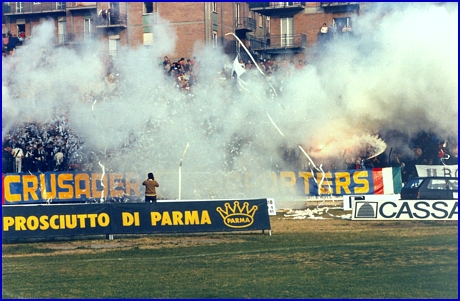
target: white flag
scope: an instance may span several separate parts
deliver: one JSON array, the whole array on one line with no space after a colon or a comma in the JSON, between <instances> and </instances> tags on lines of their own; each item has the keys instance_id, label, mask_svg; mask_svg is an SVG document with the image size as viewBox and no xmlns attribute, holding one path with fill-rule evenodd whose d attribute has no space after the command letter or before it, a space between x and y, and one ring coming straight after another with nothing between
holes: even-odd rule
<instances>
[{"instance_id":1,"label":"white flag","mask_svg":"<svg viewBox=\"0 0 460 301\"><path fill-rule=\"evenodd\" d=\"M246 71L244 67L244 65L239 63L238 56L234 59L232 70L232 75L235 70L237 77L239 77Z\"/></svg>"}]
</instances>

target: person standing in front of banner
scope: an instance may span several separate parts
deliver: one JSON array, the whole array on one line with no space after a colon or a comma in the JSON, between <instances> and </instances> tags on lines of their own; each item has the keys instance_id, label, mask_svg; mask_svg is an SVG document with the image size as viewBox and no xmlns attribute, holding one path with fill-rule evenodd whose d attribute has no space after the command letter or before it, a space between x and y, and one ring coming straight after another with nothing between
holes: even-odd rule
<instances>
[{"instance_id":1,"label":"person standing in front of banner","mask_svg":"<svg viewBox=\"0 0 460 301\"><path fill-rule=\"evenodd\" d=\"M145 186L145 202L149 203L156 203L157 199L156 191L156 187L159 187L159 183L154 179L154 177L153 173L148 173L148 179L146 180L141 184Z\"/></svg>"}]
</instances>

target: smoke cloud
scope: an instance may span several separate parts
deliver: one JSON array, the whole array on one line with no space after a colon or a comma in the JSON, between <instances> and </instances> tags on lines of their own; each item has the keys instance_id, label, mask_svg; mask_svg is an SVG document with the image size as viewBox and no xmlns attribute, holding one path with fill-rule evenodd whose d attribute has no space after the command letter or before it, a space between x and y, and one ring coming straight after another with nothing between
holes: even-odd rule
<instances>
[{"instance_id":1,"label":"smoke cloud","mask_svg":"<svg viewBox=\"0 0 460 301\"><path fill-rule=\"evenodd\" d=\"M352 21L354 38L338 39L316 49L321 55L302 70L294 70L289 78L282 83L283 88L278 97L271 97L266 79L255 71L247 72L242 77L247 84L247 92L234 82L223 79L222 68L235 60L218 50L197 45L195 54L199 65L198 83L193 87L193 96L185 94L176 88L176 84L165 77L159 59L173 51L177 36L166 22L154 27L156 46L151 48L122 49L114 59L119 78L118 84L103 80L104 72L102 46L95 42L77 51L62 47L53 47L55 28L48 21L36 27L31 39L12 56L4 59L2 66L2 138L14 124L31 121L48 122L55 116L67 114L70 126L84 142L82 151L94 154L93 160L102 162L108 172L138 172L143 176L152 171L160 184L159 195L169 199L178 198L178 164L186 146L190 144L182 165L182 199L258 197L277 197L271 178L264 176L273 171L309 169L308 162L297 146L302 146L317 164L329 169L343 169L343 156L373 155L398 145L402 148L408 144L408 139L421 131L431 132L446 139L458 139L458 3L441 5L412 3L401 4L381 5ZM267 112L285 136L280 135L267 116Z\"/></svg>"}]
</instances>

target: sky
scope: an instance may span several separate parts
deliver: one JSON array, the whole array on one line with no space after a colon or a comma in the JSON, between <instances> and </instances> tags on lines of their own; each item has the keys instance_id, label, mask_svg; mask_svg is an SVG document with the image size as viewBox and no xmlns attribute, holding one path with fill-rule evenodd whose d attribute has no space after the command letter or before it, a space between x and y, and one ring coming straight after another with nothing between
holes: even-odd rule
<instances>
[{"instance_id":1,"label":"sky","mask_svg":"<svg viewBox=\"0 0 460 301\"><path fill-rule=\"evenodd\" d=\"M49 122L56 114L68 113L69 125L85 142L82 151L99 153L97 161L109 172L123 172L134 171L146 176L148 172L153 172L160 184L160 193L164 198L175 199L181 194L183 199L258 197L275 197L280 191L266 175L274 171L310 170L313 163L328 170L343 168L344 157L355 157L361 153L377 154L397 147L410 156L407 140L422 131L432 132L456 145L458 129L458 4L378 4L374 9L352 20L354 39L336 40L323 47L321 56L283 82L283 89L277 97L271 97L266 79L255 71L242 75L247 88L221 80L222 61L231 66L233 60L218 49L210 49L197 43L194 53L199 64L198 84L193 88L193 97L183 95L163 74L158 59L173 52L177 37L165 19L153 28L156 46L152 48L121 49L114 62L121 78L117 85L103 81L103 48L98 43L90 44L79 52L65 48L53 48L55 26L47 21L35 28L27 44L19 48L14 56L2 61L2 137L19 121ZM92 92L106 97L95 102L85 102L83 96ZM295 161L285 161L285 153L290 151ZM312 162L301 152L300 145L310 157Z\"/></svg>"}]
</instances>

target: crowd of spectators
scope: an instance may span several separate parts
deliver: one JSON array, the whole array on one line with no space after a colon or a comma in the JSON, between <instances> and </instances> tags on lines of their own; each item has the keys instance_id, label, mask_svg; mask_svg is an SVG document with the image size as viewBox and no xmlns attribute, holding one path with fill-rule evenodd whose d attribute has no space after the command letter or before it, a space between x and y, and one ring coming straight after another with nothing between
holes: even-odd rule
<instances>
[{"instance_id":1,"label":"crowd of spectators","mask_svg":"<svg viewBox=\"0 0 460 301\"><path fill-rule=\"evenodd\" d=\"M81 163L75 155L84 143L72 130L68 125L68 119L64 116L54 118L50 123L30 122L13 125L10 130L2 139L2 173L20 172L68 171L81 169Z\"/></svg>"},{"instance_id":2,"label":"crowd of spectators","mask_svg":"<svg viewBox=\"0 0 460 301\"><path fill-rule=\"evenodd\" d=\"M4 173L13 172L34 172L84 170L92 168L91 156L80 151L84 141L72 131L65 116L58 116L49 123L30 122L14 125L2 139L2 169ZM415 165L457 164L458 153L457 142L452 140L448 143L429 133L422 133L410 142L409 148L413 150L412 155L402 154L399 149L389 153L384 152L377 156L364 152L343 160L343 164L339 164L329 167L333 169L365 169L391 166L402 167L404 172L409 175L415 173ZM251 59L244 62L240 59L239 64L244 67L245 73L240 77L245 78L253 76L260 76L261 70L275 89L277 94L282 94L283 84L290 76L302 69L308 64L306 60L299 60L295 62L284 57L279 61L275 58L267 58L254 63ZM198 82L199 65L195 57L187 59L181 58L176 61L171 60L165 55L163 59L159 58L158 67L164 72L164 76L171 80L172 86L187 95L193 95L192 89ZM96 101L104 101L121 95L118 90L120 75L112 56L108 55L103 58L104 70L101 80L116 88L98 93L92 92L81 95L81 100L88 104L92 104ZM231 64L227 63L220 71L218 80L222 82L236 82L236 72L232 72ZM299 154L288 149L282 149L282 156L287 163L296 164L299 160Z\"/></svg>"}]
</instances>

